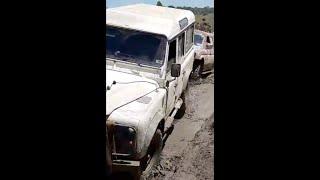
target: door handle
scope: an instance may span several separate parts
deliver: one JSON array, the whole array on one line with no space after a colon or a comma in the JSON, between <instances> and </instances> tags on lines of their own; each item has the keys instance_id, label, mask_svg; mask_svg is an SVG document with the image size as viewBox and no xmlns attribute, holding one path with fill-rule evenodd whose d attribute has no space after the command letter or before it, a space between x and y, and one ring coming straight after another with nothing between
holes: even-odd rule
<instances>
[{"instance_id":1,"label":"door handle","mask_svg":"<svg viewBox=\"0 0 320 180\"><path fill-rule=\"evenodd\" d=\"M183 71L183 76L186 72L187 71Z\"/></svg>"}]
</instances>

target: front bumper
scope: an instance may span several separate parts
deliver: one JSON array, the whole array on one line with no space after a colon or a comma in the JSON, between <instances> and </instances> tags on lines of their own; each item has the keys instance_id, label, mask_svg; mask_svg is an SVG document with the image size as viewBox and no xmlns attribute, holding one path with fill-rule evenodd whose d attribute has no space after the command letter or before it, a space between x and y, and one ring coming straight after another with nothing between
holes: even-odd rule
<instances>
[{"instance_id":1,"label":"front bumper","mask_svg":"<svg viewBox=\"0 0 320 180\"><path fill-rule=\"evenodd\" d=\"M113 160L112 165L112 169L113 173L119 173L123 172L130 173L135 179L139 179L139 178L141 175L140 161L126 160Z\"/></svg>"}]
</instances>

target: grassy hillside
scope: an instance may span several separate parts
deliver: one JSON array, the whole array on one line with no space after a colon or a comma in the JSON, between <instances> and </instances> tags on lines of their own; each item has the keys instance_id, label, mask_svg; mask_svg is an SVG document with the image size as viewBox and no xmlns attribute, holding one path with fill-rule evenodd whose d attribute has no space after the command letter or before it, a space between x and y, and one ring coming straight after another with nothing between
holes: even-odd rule
<instances>
[{"instance_id":1,"label":"grassy hillside","mask_svg":"<svg viewBox=\"0 0 320 180\"><path fill-rule=\"evenodd\" d=\"M196 22L195 26L197 30L198 29L209 32L213 32L214 30L214 8L210 7L199 8L195 7L179 7L169 6L167 7L182 9L190 10L195 14L196 18Z\"/></svg>"},{"instance_id":2,"label":"grassy hillside","mask_svg":"<svg viewBox=\"0 0 320 180\"><path fill-rule=\"evenodd\" d=\"M195 15L196 17L196 22L195 27L196 25L196 29L198 29L209 32L213 32L214 30L214 14L212 13L205 15Z\"/></svg>"}]
</instances>

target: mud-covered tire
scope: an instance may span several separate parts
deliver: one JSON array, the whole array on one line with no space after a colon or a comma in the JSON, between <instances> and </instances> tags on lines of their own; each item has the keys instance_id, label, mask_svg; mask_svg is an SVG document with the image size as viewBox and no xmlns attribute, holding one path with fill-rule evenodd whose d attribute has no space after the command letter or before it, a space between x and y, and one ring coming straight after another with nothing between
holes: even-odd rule
<instances>
[{"instance_id":1,"label":"mud-covered tire","mask_svg":"<svg viewBox=\"0 0 320 180\"><path fill-rule=\"evenodd\" d=\"M192 79L197 80L201 78L202 77L203 67L202 63L197 63L197 64L194 69L192 73Z\"/></svg>"},{"instance_id":2,"label":"mud-covered tire","mask_svg":"<svg viewBox=\"0 0 320 180\"><path fill-rule=\"evenodd\" d=\"M107 159L106 157L107 161L106 159L107 163L107 172L106 170L107 176L110 176L112 172L112 162L110 149L109 145L108 134L106 136L107 147L106 148L106 155Z\"/></svg>"},{"instance_id":3,"label":"mud-covered tire","mask_svg":"<svg viewBox=\"0 0 320 180\"><path fill-rule=\"evenodd\" d=\"M140 180L145 180L150 174L152 170L155 166L159 164L160 160L160 157L162 149L163 144L162 137L162 133L160 129L157 129L154 135L149 147L148 154L152 154L151 160L149 162L146 166L144 170L143 169L140 178Z\"/></svg>"},{"instance_id":4,"label":"mud-covered tire","mask_svg":"<svg viewBox=\"0 0 320 180\"><path fill-rule=\"evenodd\" d=\"M185 94L184 92L181 96L181 98L183 101L182 105L181 106L177 112L174 117L176 119L180 119L184 116L186 109Z\"/></svg>"}]
</instances>

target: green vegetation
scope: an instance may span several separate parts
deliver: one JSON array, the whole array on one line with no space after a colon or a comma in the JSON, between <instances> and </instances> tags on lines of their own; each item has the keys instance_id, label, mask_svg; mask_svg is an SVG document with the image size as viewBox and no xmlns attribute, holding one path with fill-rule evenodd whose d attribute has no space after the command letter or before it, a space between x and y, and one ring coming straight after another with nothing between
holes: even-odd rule
<instances>
[{"instance_id":1,"label":"green vegetation","mask_svg":"<svg viewBox=\"0 0 320 180\"><path fill-rule=\"evenodd\" d=\"M203 31L209 32L213 32L214 30L214 13L208 13L210 14L202 15L196 15L195 14L196 18L195 28Z\"/></svg>"},{"instance_id":2,"label":"green vegetation","mask_svg":"<svg viewBox=\"0 0 320 180\"><path fill-rule=\"evenodd\" d=\"M189 10L193 12L196 15L204 15L204 16L208 14L214 13L214 8L212 7L208 7L208 6L203 8L193 7L177 7L175 8Z\"/></svg>"},{"instance_id":3,"label":"green vegetation","mask_svg":"<svg viewBox=\"0 0 320 180\"><path fill-rule=\"evenodd\" d=\"M214 8L212 7L208 7L208 6L203 8L193 7L177 7L175 8L189 10L193 12L195 15L196 19L195 28L204 31L209 32L213 32L214 30Z\"/></svg>"},{"instance_id":4,"label":"green vegetation","mask_svg":"<svg viewBox=\"0 0 320 180\"><path fill-rule=\"evenodd\" d=\"M197 29L208 32L213 32L214 30L214 9L213 7L209 7L207 6L203 8L193 7L175 7L171 5L167 6L170 8L172 8L183 9L192 11L195 15L196 20L195 27ZM162 1L157 1L157 6L162 6L164 5L160 2Z\"/></svg>"}]
</instances>

